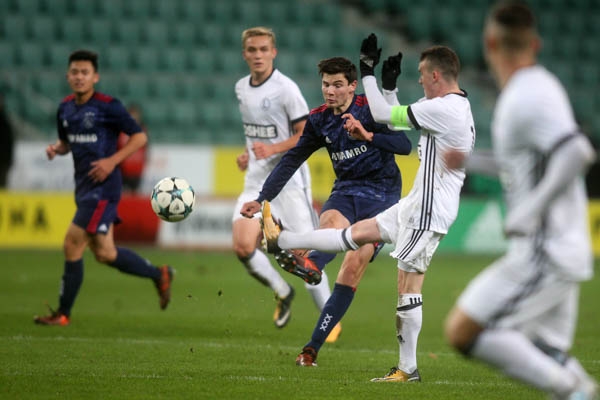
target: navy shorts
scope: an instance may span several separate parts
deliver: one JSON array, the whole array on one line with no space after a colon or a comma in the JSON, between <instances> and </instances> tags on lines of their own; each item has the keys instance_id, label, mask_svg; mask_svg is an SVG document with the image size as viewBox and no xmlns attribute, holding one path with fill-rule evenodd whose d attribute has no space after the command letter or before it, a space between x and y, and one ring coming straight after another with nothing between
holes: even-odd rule
<instances>
[{"instance_id":1,"label":"navy shorts","mask_svg":"<svg viewBox=\"0 0 600 400\"><path fill-rule=\"evenodd\" d=\"M118 201L103 199L97 200L87 199L77 204L77 210L72 222L76 225L84 229L90 234L106 234L113 223L120 223L120 219L118 216L117 211Z\"/></svg>"},{"instance_id":2,"label":"navy shorts","mask_svg":"<svg viewBox=\"0 0 600 400\"><path fill-rule=\"evenodd\" d=\"M352 224L360 220L371 218L383 211L396 204L399 200L401 196L392 196L388 195L383 199L376 199L333 192L323 206L321 212L322 213L328 210L337 210ZM373 261L385 243L383 242L374 243L375 251L371 261Z\"/></svg>"}]
</instances>

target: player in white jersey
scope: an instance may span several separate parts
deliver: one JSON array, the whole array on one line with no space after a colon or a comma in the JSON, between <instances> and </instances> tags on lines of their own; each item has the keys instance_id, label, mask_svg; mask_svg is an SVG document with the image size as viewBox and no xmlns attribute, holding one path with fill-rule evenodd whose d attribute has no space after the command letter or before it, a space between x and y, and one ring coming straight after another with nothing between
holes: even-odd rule
<instances>
[{"instance_id":1,"label":"player in white jersey","mask_svg":"<svg viewBox=\"0 0 600 400\"><path fill-rule=\"evenodd\" d=\"M445 164L442 154L451 149L466 153L472 152L475 138L474 124L470 106L466 93L458 85L460 62L454 51L444 46L434 46L422 52L418 69L420 73L419 83L423 86L425 97L417 102L407 106L399 105L396 95L396 79L400 72L401 53L391 57L384 62L382 72L384 94L379 91L373 70L379 59L381 49L377 49L377 37L373 33L362 43L360 68L363 83L373 117L377 122L384 123L397 130L407 130L413 128L420 131L419 151L420 165L410 193L395 205L373 218L360 221L345 229L323 229L307 234L298 234L286 230L274 235L265 232L267 239L273 241L282 249L303 248L337 252L357 249L364 244L384 241L396 245L392 255L398 262L398 300L396 320L399 349L399 363L386 376L372 380L401 382L421 380L417 367L416 353L417 341L422 323L422 298L421 291L425 272L439 243L457 216L460 192L465 176L464 169L449 169ZM352 134L360 134L351 120L347 120L347 129Z\"/></svg>"},{"instance_id":2,"label":"player in white jersey","mask_svg":"<svg viewBox=\"0 0 600 400\"><path fill-rule=\"evenodd\" d=\"M463 353L492 365L510 376L550 393L557 399L584 399L597 398L597 384L590 378L577 360L566 353L572 346L578 310L579 281L590 279L593 272L587 213L587 196L581 175L596 156L586 138L579 132L567 94L558 79L535 61L540 44L533 14L525 5L516 4L499 4L491 12L486 22L484 41L486 59L501 91L493 116L492 131L494 154L506 198L507 212L505 228L509 241L507 253L477 276L459 298L446 323L446 335L451 344Z\"/></svg>"},{"instance_id":3,"label":"player in white jersey","mask_svg":"<svg viewBox=\"0 0 600 400\"><path fill-rule=\"evenodd\" d=\"M243 56L251 73L239 80L235 86L246 137L246 151L237 158L238 168L246 171L244 189L237 201L232 218L233 248L237 256L246 268L249 274L273 290L278 300L274 316L274 324L281 329L290 319L290 306L294 296L294 290L271 264L270 260L257 246L260 241L261 228L258 216L253 219L244 218L237 212L243 204L257 197L264 181L284 153L295 145L302 132L309 113L308 106L297 85L290 79L274 68L273 62L277 54L274 31L263 27L246 29L242 34ZM273 203L274 212L280 217L284 225L292 231L302 232L314 230L317 218L312 206L311 184L308 167L305 163L296 173ZM306 285L320 311L331 294L326 275L316 286Z\"/></svg>"}]
</instances>

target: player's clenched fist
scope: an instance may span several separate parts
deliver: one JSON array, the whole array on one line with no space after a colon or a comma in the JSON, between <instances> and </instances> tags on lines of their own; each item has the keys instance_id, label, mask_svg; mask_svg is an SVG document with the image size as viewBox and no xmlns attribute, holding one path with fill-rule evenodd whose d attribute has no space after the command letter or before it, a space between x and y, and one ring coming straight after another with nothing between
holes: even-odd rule
<instances>
[{"instance_id":1,"label":"player's clenched fist","mask_svg":"<svg viewBox=\"0 0 600 400\"><path fill-rule=\"evenodd\" d=\"M260 203L256 201L249 201L251 202L247 202L242 205L242 209L240 210L240 214L248 218L252 218L256 213L260 211L261 207Z\"/></svg>"}]
</instances>

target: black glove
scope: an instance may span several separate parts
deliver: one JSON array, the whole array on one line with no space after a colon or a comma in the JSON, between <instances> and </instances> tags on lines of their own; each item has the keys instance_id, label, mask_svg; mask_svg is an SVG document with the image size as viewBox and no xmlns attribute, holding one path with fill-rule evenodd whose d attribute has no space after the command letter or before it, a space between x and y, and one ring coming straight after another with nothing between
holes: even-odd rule
<instances>
[{"instance_id":1,"label":"black glove","mask_svg":"<svg viewBox=\"0 0 600 400\"><path fill-rule=\"evenodd\" d=\"M398 52L398 54L393 56L388 57L388 59L383 62L382 69L382 87L387 90L391 91L396 88L396 82L398 77L401 73L401 61L403 56L402 52Z\"/></svg>"},{"instance_id":2,"label":"black glove","mask_svg":"<svg viewBox=\"0 0 600 400\"><path fill-rule=\"evenodd\" d=\"M378 64L380 57L382 49L377 47L377 38L375 34L371 33L369 36L362 41L360 52L360 67L361 77L369 76L370 75L374 75L374 67Z\"/></svg>"}]
</instances>

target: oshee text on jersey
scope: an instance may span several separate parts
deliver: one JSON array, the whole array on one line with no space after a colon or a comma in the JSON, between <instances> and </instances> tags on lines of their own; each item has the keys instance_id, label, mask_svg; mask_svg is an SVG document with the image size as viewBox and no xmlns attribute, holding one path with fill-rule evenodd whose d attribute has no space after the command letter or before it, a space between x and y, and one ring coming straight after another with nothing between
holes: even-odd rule
<instances>
[{"instance_id":1,"label":"oshee text on jersey","mask_svg":"<svg viewBox=\"0 0 600 400\"><path fill-rule=\"evenodd\" d=\"M244 127L245 136L251 138L262 138L269 139L278 137L277 131L277 127L274 125L264 125L246 124L245 122Z\"/></svg>"}]
</instances>

